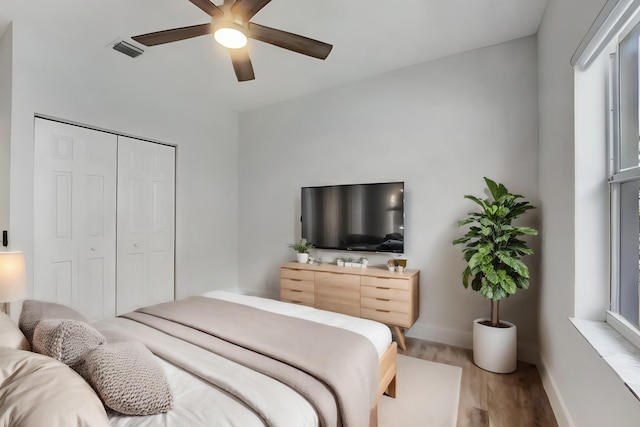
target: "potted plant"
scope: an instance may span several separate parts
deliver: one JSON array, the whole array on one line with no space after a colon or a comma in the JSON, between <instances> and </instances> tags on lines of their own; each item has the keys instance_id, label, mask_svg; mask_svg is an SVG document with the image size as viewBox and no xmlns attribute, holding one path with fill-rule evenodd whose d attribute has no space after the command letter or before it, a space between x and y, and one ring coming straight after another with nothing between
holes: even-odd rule
<instances>
[{"instance_id":1,"label":"potted plant","mask_svg":"<svg viewBox=\"0 0 640 427\"><path fill-rule=\"evenodd\" d=\"M308 263L309 259L309 250L313 248L313 244L309 243L304 239L299 240L299 241L289 245L290 248L294 250L297 254L297 263Z\"/></svg>"},{"instance_id":2,"label":"potted plant","mask_svg":"<svg viewBox=\"0 0 640 427\"><path fill-rule=\"evenodd\" d=\"M491 319L474 319L473 330L473 347L474 363L485 370L502 373L513 372L517 365L517 327L511 323L499 319L499 305L501 300L515 294L518 289L527 289L529 285L529 270L520 257L534 253L529 246L521 237L527 235L537 235L538 231L530 227L513 226L512 222L527 211L535 208L520 195L510 193L504 185L495 182L485 177L485 182L491 194L491 198L484 199L469 195L463 196L481 206L480 212L471 212L467 218L458 222L459 227L470 224L468 231L463 237L453 241L453 245L464 244L463 255L467 265L462 274L462 281L465 288L469 286L491 302Z\"/></svg>"},{"instance_id":3,"label":"potted plant","mask_svg":"<svg viewBox=\"0 0 640 427\"><path fill-rule=\"evenodd\" d=\"M366 268L368 264L368 260L367 257L363 256L359 259L362 268Z\"/></svg>"}]
</instances>

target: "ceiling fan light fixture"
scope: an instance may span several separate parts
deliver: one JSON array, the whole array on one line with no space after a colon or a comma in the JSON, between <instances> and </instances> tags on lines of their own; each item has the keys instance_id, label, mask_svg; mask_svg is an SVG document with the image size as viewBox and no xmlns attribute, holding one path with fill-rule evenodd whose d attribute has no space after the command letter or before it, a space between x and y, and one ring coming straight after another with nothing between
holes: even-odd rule
<instances>
[{"instance_id":1,"label":"ceiling fan light fixture","mask_svg":"<svg viewBox=\"0 0 640 427\"><path fill-rule=\"evenodd\" d=\"M248 39L246 30L242 25L231 22L222 22L215 25L213 33L214 39L221 45L231 49L238 49L246 46Z\"/></svg>"}]
</instances>

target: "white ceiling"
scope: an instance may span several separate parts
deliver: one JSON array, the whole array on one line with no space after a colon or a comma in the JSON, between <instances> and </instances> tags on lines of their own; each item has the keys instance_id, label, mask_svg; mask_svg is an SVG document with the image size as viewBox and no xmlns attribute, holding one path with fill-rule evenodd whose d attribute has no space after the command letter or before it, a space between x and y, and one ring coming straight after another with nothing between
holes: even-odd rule
<instances>
[{"instance_id":1,"label":"white ceiling","mask_svg":"<svg viewBox=\"0 0 640 427\"><path fill-rule=\"evenodd\" d=\"M206 36L145 49L145 53L134 60L110 49L111 42L119 38L129 41L132 35L209 22L208 15L186 0L0 0L0 34L12 22L37 31L56 47L57 59L89 64L100 64L95 70L107 76L125 72L130 79L152 80L154 84L182 86L185 92L208 96L235 111L242 111L449 55L533 34L537 31L547 0L286 0L273 0L253 18L253 22L317 39L335 45L325 62L256 41L250 41L250 53L256 76L254 81L237 83L227 52Z\"/></svg>"}]
</instances>

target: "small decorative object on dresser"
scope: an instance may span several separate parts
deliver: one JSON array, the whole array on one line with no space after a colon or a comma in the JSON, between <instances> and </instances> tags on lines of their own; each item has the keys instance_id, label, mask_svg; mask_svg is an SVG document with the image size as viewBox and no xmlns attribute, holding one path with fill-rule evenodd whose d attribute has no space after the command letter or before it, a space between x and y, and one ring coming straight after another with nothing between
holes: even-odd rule
<instances>
[{"instance_id":1,"label":"small decorative object on dresser","mask_svg":"<svg viewBox=\"0 0 640 427\"><path fill-rule=\"evenodd\" d=\"M313 248L313 244L309 243L304 239L299 240L299 241L289 245L290 248L294 250L297 254L297 263L308 263L309 259L309 250Z\"/></svg>"},{"instance_id":2,"label":"small decorative object on dresser","mask_svg":"<svg viewBox=\"0 0 640 427\"><path fill-rule=\"evenodd\" d=\"M537 235L537 229L521 226L512 226L512 222L527 211L535 208L520 195L510 193L503 184L498 184L485 177L492 199L482 199L469 195L463 196L477 204L482 208L480 212L473 212L465 219L458 222L458 226L473 224L464 236L453 241L453 245L464 244L463 255L467 265L462 274L463 285L467 288L470 281L472 289L491 301L491 319L476 319L473 324L473 351L474 363L485 370L498 373L507 373L515 371L517 366L517 330L514 324L499 320L499 301L516 293L517 289L527 289L529 285L529 269L520 258L525 255L530 255L534 252L520 236Z\"/></svg>"},{"instance_id":3,"label":"small decorative object on dresser","mask_svg":"<svg viewBox=\"0 0 640 427\"><path fill-rule=\"evenodd\" d=\"M378 321L391 327L396 333L399 346L405 351L404 329L412 327L419 315L419 280L420 272L416 270L406 270L401 274L388 271L382 267L372 267L356 269L347 269L328 264L320 265L286 263L281 265L280 274L280 296L282 301L289 302Z\"/></svg>"},{"instance_id":4,"label":"small decorative object on dresser","mask_svg":"<svg viewBox=\"0 0 640 427\"><path fill-rule=\"evenodd\" d=\"M394 272L395 270L395 260L393 259L389 259L387 263L388 271L390 272Z\"/></svg>"}]
</instances>

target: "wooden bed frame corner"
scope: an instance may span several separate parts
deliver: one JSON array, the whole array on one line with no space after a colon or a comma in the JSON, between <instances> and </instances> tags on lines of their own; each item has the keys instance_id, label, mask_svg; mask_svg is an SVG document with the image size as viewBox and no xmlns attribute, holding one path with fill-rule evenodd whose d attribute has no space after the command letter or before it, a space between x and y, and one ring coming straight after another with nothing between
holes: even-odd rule
<instances>
[{"instance_id":1,"label":"wooden bed frame corner","mask_svg":"<svg viewBox=\"0 0 640 427\"><path fill-rule=\"evenodd\" d=\"M397 344L394 340L381 357L379 363L379 380L378 393L374 404L371 410L370 421L369 427L378 427L378 415L377 411L379 402L382 396L386 394L393 398L396 398L396 386L397 364Z\"/></svg>"}]
</instances>

